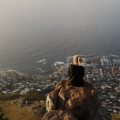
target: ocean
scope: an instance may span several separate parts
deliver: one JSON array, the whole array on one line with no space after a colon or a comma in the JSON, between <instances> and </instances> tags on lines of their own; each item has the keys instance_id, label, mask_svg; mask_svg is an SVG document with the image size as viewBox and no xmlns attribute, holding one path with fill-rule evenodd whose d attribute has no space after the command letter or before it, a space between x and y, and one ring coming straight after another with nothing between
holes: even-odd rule
<instances>
[{"instance_id":1,"label":"ocean","mask_svg":"<svg viewBox=\"0 0 120 120\"><path fill-rule=\"evenodd\" d=\"M41 63L35 62L46 58L46 62L45 66L48 67L55 61L64 61L67 56L75 54L99 55L116 54L120 54L120 13L119 15L120 7L120 0L9 0L1 0L0 3L0 67L10 67L17 70L30 73L35 72L37 68L41 67Z\"/></svg>"}]
</instances>

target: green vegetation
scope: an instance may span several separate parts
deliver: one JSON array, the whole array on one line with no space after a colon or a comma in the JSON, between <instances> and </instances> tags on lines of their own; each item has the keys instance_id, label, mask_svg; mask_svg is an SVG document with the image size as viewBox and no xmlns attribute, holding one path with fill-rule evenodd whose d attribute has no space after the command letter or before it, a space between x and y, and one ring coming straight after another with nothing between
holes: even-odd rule
<instances>
[{"instance_id":1,"label":"green vegetation","mask_svg":"<svg viewBox=\"0 0 120 120\"><path fill-rule=\"evenodd\" d=\"M19 98L20 96L20 95L16 93L14 94L6 94L8 95L4 94L1 94L0 96L0 100L11 100Z\"/></svg>"},{"instance_id":2,"label":"green vegetation","mask_svg":"<svg viewBox=\"0 0 120 120\"><path fill-rule=\"evenodd\" d=\"M111 114L112 120L120 120L120 113L118 114L113 113Z\"/></svg>"},{"instance_id":3,"label":"green vegetation","mask_svg":"<svg viewBox=\"0 0 120 120\"><path fill-rule=\"evenodd\" d=\"M44 93L33 90L34 91L30 91L23 96L22 95L23 99L23 100L34 101L38 101L46 99L45 98L45 97Z\"/></svg>"}]
</instances>

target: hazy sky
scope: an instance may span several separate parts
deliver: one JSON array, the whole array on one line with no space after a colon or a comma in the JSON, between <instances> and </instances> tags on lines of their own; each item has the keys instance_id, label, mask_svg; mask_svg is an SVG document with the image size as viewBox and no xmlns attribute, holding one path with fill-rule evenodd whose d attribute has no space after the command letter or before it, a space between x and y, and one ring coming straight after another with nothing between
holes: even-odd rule
<instances>
[{"instance_id":1,"label":"hazy sky","mask_svg":"<svg viewBox=\"0 0 120 120\"><path fill-rule=\"evenodd\" d=\"M119 15L120 7L120 1L118 0L0 0L0 45L2 46L8 44L10 42L12 48L12 44L15 48L14 44L29 44L33 44L33 42L41 41L41 45L52 41L56 41L56 42L60 40L63 42L63 40L69 42L67 41L72 42L73 40L78 41L95 41L99 42L99 38L103 40L111 39L113 40L115 34L116 36L120 31L120 13ZM112 39L111 37L111 32L113 37ZM101 36L105 37L106 38L101 38Z\"/></svg>"},{"instance_id":2,"label":"hazy sky","mask_svg":"<svg viewBox=\"0 0 120 120\"><path fill-rule=\"evenodd\" d=\"M99 53L102 51L109 52L116 51L120 52L119 43L120 45L120 0L0 0L0 63L3 63L3 61L17 61L27 55L29 55L25 58L32 58L43 55L46 56L51 53L57 55L61 55L60 53L64 52L68 53L72 53L72 49L74 51L84 50L93 52L95 50Z\"/></svg>"}]
</instances>

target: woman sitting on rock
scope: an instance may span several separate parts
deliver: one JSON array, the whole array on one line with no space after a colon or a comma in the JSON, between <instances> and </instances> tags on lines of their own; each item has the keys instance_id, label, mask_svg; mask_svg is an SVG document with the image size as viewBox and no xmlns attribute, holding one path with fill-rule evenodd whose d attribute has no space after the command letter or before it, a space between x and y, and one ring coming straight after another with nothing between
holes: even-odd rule
<instances>
[{"instance_id":1,"label":"woman sitting on rock","mask_svg":"<svg viewBox=\"0 0 120 120\"><path fill-rule=\"evenodd\" d=\"M83 79L85 71L83 65L82 67L83 59L78 55L74 55L72 61L73 62L69 65L68 72L68 77L70 81L69 80L69 84L76 86L83 86L84 84L84 79Z\"/></svg>"}]
</instances>

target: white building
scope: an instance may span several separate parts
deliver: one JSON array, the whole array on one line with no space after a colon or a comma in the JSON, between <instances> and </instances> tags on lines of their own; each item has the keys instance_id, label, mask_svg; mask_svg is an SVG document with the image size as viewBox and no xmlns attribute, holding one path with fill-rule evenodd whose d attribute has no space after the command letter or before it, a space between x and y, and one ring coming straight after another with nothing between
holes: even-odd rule
<instances>
[{"instance_id":1,"label":"white building","mask_svg":"<svg viewBox=\"0 0 120 120\"><path fill-rule=\"evenodd\" d=\"M101 65L109 65L110 61L109 60L106 56L103 56L101 59Z\"/></svg>"}]
</instances>

